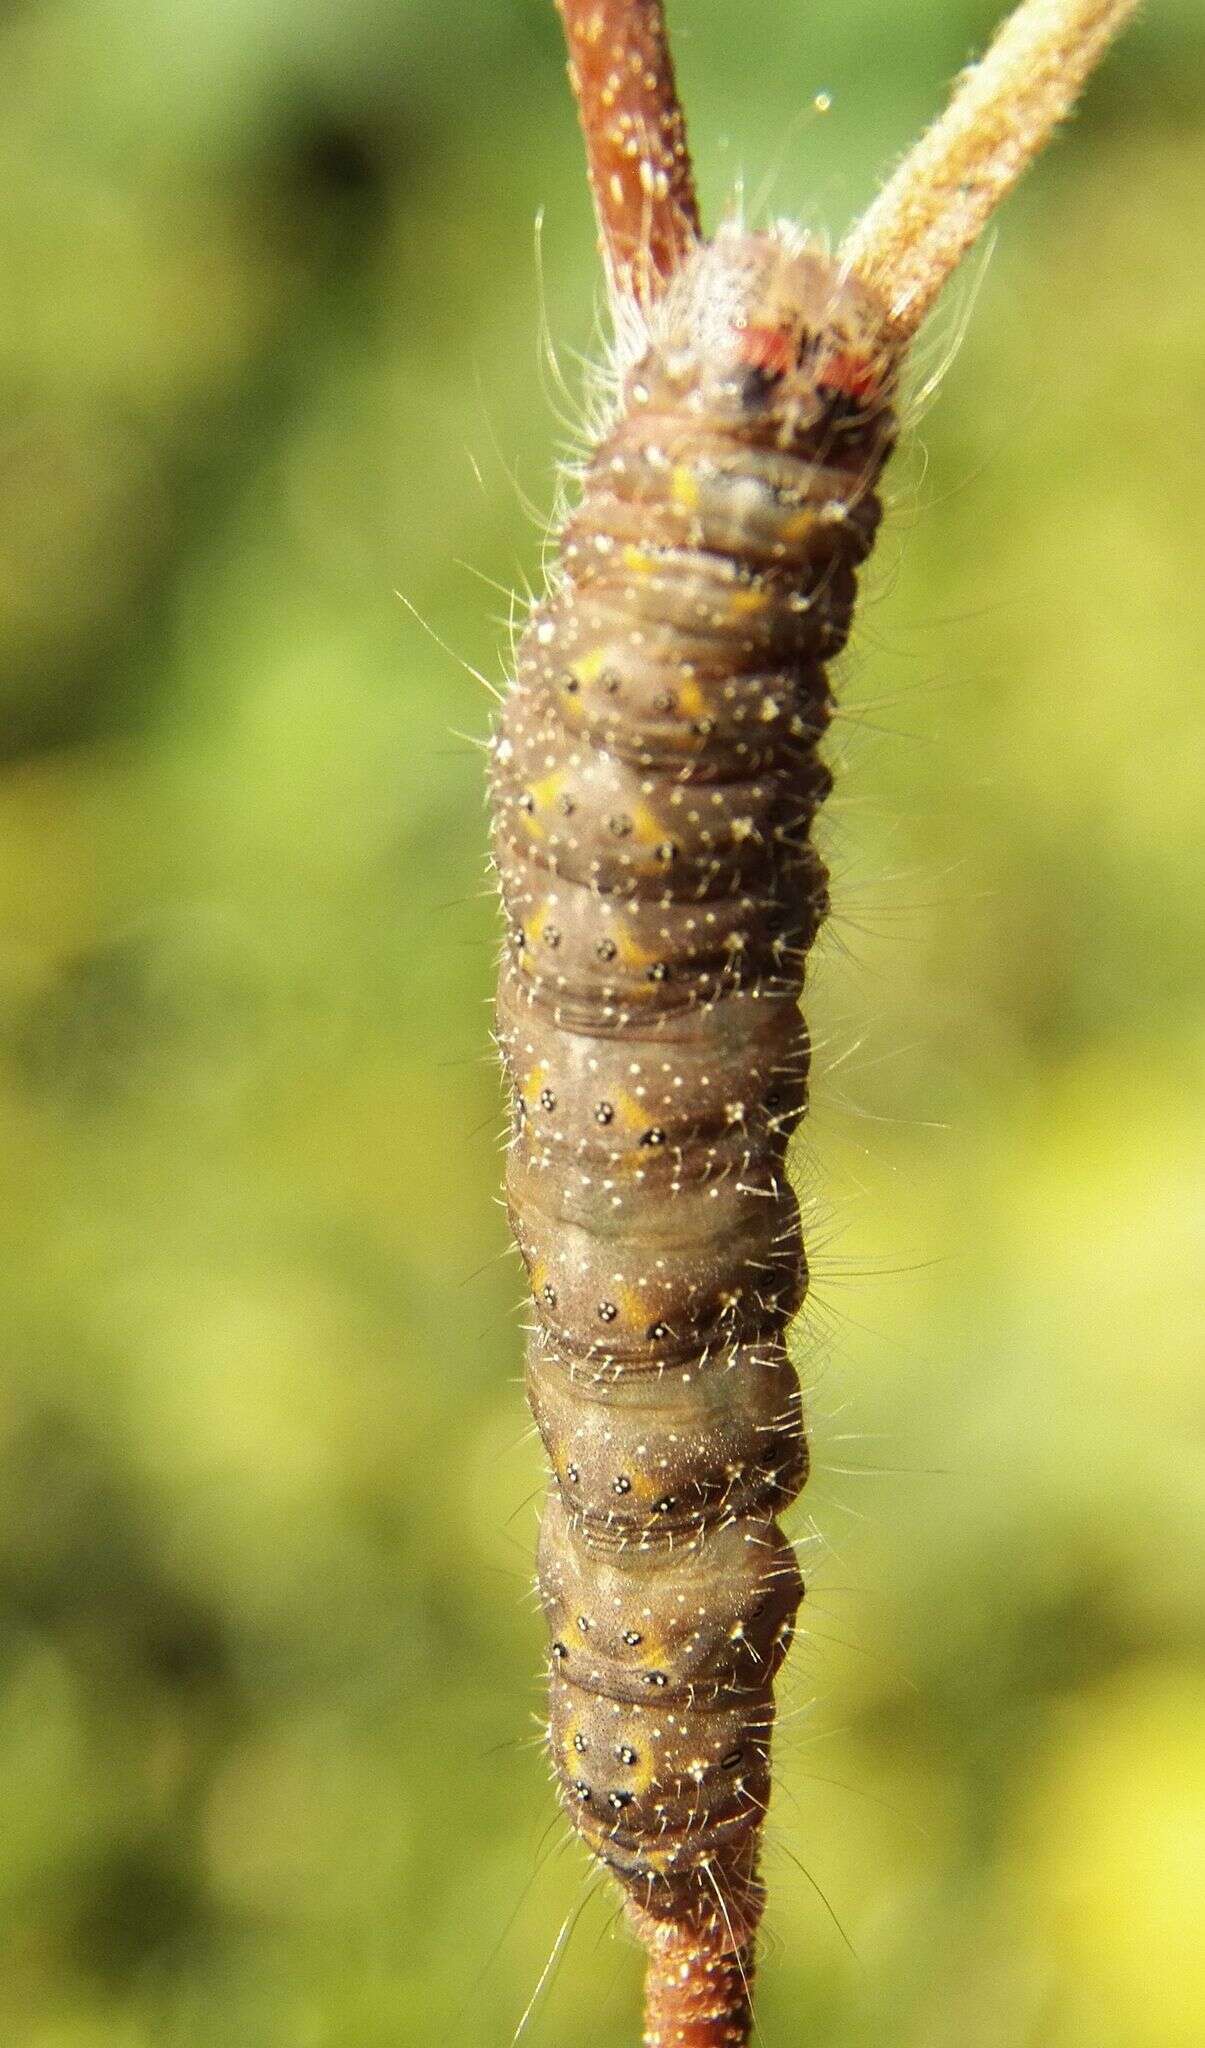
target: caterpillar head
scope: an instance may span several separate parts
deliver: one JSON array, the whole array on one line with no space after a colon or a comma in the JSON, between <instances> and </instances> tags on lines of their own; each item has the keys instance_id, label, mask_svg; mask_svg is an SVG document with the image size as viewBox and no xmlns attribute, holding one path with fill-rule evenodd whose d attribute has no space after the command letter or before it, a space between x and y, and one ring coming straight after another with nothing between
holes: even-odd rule
<instances>
[{"instance_id":1,"label":"caterpillar head","mask_svg":"<svg viewBox=\"0 0 1205 2048\"><path fill-rule=\"evenodd\" d=\"M842 449L854 443L860 460L871 453L881 461L893 436L892 404L898 363L886 339L886 315L870 288L817 245L787 227L756 235L730 229L697 246L654 315L646 348L627 376L625 394L629 407L656 406L660 398L698 414L701 423L769 445L842 460Z\"/></svg>"}]
</instances>

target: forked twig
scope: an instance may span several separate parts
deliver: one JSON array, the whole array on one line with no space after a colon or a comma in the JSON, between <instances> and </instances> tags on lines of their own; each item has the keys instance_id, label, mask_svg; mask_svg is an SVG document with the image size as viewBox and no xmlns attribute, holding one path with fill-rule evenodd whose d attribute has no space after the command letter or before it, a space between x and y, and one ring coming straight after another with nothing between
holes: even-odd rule
<instances>
[{"instance_id":1,"label":"forked twig","mask_svg":"<svg viewBox=\"0 0 1205 2048\"><path fill-rule=\"evenodd\" d=\"M995 210L1066 117L1106 47L1136 9L1139 0L1026 0L1002 26L983 60L964 71L947 108L907 156L842 246L842 259L877 291L887 308L893 336L901 344L910 340L962 256L970 249Z\"/></svg>"},{"instance_id":2,"label":"forked twig","mask_svg":"<svg viewBox=\"0 0 1205 2048\"><path fill-rule=\"evenodd\" d=\"M569 73L586 143L589 176L612 297L631 295L644 304L656 297L701 233L683 113L678 99L661 0L557 0L569 51Z\"/></svg>"}]
</instances>

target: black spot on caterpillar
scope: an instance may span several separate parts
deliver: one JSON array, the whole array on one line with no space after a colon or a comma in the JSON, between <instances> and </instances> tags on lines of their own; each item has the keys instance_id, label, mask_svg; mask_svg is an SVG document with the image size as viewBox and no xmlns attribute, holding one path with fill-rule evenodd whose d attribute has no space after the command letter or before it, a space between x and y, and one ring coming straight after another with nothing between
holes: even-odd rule
<instances>
[{"instance_id":1,"label":"black spot on caterpillar","mask_svg":"<svg viewBox=\"0 0 1205 2048\"><path fill-rule=\"evenodd\" d=\"M540 1533L539 1584L552 1639L550 1747L571 1820L648 1917L680 1922L709 1886L738 1920L756 1921L756 1845L768 1796L773 1687L804 1587L776 1518L807 1478L800 1390L783 1338L808 1286L798 1207L784 1168L787 1142L806 1105L809 1046L799 1006L808 951L827 909L827 877L809 834L831 780L818 752L832 710L826 666L848 636L856 574L878 527L877 479L893 444L892 381L880 307L865 286L793 236L727 232L693 250L649 322L563 534L558 580L531 614L491 751L494 850L508 932L498 995L498 1032L515 1108L506 1190L537 1316L528 1351L528 1394L554 1474Z\"/></svg>"}]
</instances>

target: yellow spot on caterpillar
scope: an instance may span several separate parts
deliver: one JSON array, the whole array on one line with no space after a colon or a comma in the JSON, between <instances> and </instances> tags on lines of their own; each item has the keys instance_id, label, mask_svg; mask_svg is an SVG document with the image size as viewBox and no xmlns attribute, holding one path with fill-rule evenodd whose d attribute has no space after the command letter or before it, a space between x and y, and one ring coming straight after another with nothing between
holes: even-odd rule
<instances>
[{"instance_id":1,"label":"yellow spot on caterpillar","mask_svg":"<svg viewBox=\"0 0 1205 2048\"><path fill-rule=\"evenodd\" d=\"M645 805L637 805L634 809L632 820L633 826L633 837L641 846L658 846L665 840L665 828L658 816Z\"/></svg>"},{"instance_id":2,"label":"yellow spot on caterpillar","mask_svg":"<svg viewBox=\"0 0 1205 2048\"><path fill-rule=\"evenodd\" d=\"M768 593L763 589L754 586L735 591L729 600L729 615L735 618L751 615L765 609L768 601Z\"/></svg>"},{"instance_id":3,"label":"yellow spot on caterpillar","mask_svg":"<svg viewBox=\"0 0 1205 2048\"><path fill-rule=\"evenodd\" d=\"M642 1105L634 1096L622 1090L617 1096L614 1105L617 1117L624 1128L630 1131L643 1131L649 1124L649 1113L647 1105Z\"/></svg>"},{"instance_id":4,"label":"yellow spot on caterpillar","mask_svg":"<svg viewBox=\"0 0 1205 2048\"><path fill-rule=\"evenodd\" d=\"M611 934L617 950L617 957L625 968L638 969L650 965L656 956L638 942L624 926L615 924L611 928Z\"/></svg>"},{"instance_id":5,"label":"yellow spot on caterpillar","mask_svg":"<svg viewBox=\"0 0 1205 2048\"><path fill-rule=\"evenodd\" d=\"M523 929L526 942L529 947L539 946L553 909L551 905L546 899L536 909L524 924Z\"/></svg>"},{"instance_id":6,"label":"yellow spot on caterpillar","mask_svg":"<svg viewBox=\"0 0 1205 2048\"><path fill-rule=\"evenodd\" d=\"M795 513L782 524L781 537L784 541L793 542L805 539L818 522L813 511L805 509Z\"/></svg>"},{"instance_id":7,"label":"yellow spot on caterpillar","mask_svg":"<svg viewBox=\"0 0 1205 2048\"><path fill-rule=\"evenodd\" d=\"M646 1622L639 1651L638 1664L640 1669L661 1670L672 1658L672 1652L668 1650L665 1641L655 1629L650 1629Z\"/></svg>"},{"instance_id":8,"label":"yellow spot on caterpillar","mask_svg":"<svg viewBox=\"0 0 1205 2048\"><path fill-rule=\"evenodd\" d=\"M647 1304L638 1290L622 1284L614 1289L616 1303L622 1315L630 1322L643 1328L650 1319L650 1312ZM637 1499L649 1499L653 1498L654 1484L651 1476L638 1473L632 1476L632 1492Z\"/></svg>"},{"instance_id":9,"label":"yellow spot on caterpillar","mask_svg":"<svg viewBox=\"0 0 1205 2048\"><path fill-rule=\"evenodd\" d=\"M685 466L679 466L674 469L671 479L671 494L673 502L685 511L693 513L698 507L700 495L698 480L692 470Z\"/></svg>"},{"instance_id":10,"label":"yellow spot on caterpillar","mask_svg":"<svg viewBox=\"0 0 1205 2048\"><path fill-rule=\"evenodd\" d=\"M634 575L642 577L652 575L656 567L655 559L644 551L632 545L626 545L622 552L623 565Z\"/></svg>"},{"instance_id":11,"label":"yellow spot on caterpillar","mask_svg":"<svg viewBox=\"0 0 1205 2048\"><path fill-rule=\"evenodd\" d=\"M686 679L679 685L679 703L682 711L691 717L703 717L706 707L705 700L697 682L692 679Z\"/></svg>"},{"instance_id":12,"label":"yellow spot on caterpillar","mask_svg":"<svg viewBox=\"0 0 1205 2048\"><path fill-rule=\"evenodd\" d=\"M602 647L597 647L578 657L570 666L572 675L582 684L588 687L598 681L607 662L607 650Z\"/></svg>"},{"instance_id":13,"label":"yellow spot on caterpillar","mask_svg":"<svg viewBox=\"0 0 1205 2048\"><path fill-rule=\"evenodd\" d=\"M564 771L558 770L530 785L530 793L537 809L544 810L550 809L563 790L567 779ZM527 813L530 822L531 814Z\"/></svg>"},{"instance_id":14,"label":"yellow spot on caterpillar","mask_svg":"<svg viewBox=\"0 0 1205 2048\"><path fill-rule=\"evenodd\" d=\"M624 1787L638 1795L645 1792L651 1787L654 1778L653 1759L643 1750L636 1766L624 1768L623 1781Z\"/></svg>"}]
</instances>

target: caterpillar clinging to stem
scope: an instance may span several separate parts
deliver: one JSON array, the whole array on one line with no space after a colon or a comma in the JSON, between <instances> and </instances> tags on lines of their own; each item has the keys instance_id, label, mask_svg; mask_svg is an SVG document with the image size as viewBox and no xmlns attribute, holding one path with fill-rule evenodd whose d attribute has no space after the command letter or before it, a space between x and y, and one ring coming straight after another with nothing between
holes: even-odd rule
<instances>
[{"instance_id":1,"label":"caterpillar clinging to stem","mask_svg":"<svg viewBox=\"0 0 1205 2048\"><path fill-rule=\"evenodd\" d=\"M1135 0L1025 0L835 255L790 228L703 237L659 0L560 0L616 328L617 405L586 466L547 593L532 607L492 746L493 846L508 930L496 1016L515 1112L506 1191L534 1302L527 1387L553 1473L539 1539L539 1586L551 1633L549 1746L560 1793L577 1829L618 1881L647 1957L646 2048L731 2048L748 2040L775 1680L804 1588L776 1516L803 1487L808 1464L800 1391L784 1336L805 1295L808 1269L785 1152L806 1104L809 1046L799 1006L808 952L827 909L827 878L809 831L831 779L819 752L832 707L827 669L848 635L857 575L879 524L878 480L895 440L894 400L908 345L947 277L1062 118Z\"/></svg>"}]
</instances>

